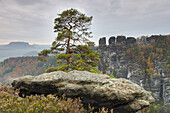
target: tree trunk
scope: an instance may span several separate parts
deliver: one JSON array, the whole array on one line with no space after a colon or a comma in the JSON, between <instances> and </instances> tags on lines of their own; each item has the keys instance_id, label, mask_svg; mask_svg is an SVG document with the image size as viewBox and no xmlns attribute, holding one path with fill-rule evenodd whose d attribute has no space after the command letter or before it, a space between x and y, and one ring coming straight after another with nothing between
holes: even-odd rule
<instances>
[{"instance_id":1,"label":"tree trunk","mask_svg":"<svg viewBox=\"0 0 170 113\"><path fill-rule=\"evenodd\" d=\"M70 54L70 38L72 37L68 37L67 48L66 54ZM68 65L70 65L70 57L68 57L66 63ZM67 67L66 70L69 70L69 67Z\"/></svg>"}]
</instances>

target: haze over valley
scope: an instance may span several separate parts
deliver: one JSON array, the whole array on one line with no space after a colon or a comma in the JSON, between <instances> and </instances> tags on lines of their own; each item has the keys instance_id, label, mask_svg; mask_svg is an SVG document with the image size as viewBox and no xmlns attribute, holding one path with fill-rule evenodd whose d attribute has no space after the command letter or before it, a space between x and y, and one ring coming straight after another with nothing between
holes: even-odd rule
<instances>
[{"instance_id":1,"label":"haze over valley","mask_svg":"<svg viewBox=\"0 0 170 113\"><path fill-rule=\"evenodd\" d=\"M7 58L11 57L15 57L28 56L37 56L37 53L44 49L49 49L50 47L50 45L44 45L30 44L27 42L10 42L9 44L5 45L0 45L0 62Z\"/></svg>"}]
</instances>

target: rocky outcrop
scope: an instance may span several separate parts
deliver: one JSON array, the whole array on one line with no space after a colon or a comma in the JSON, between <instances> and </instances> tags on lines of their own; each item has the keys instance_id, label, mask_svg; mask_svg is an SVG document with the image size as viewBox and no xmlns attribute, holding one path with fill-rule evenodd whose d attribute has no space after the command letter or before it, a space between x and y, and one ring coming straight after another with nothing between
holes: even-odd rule
<instances>
[{"instance_id":1,"label":"rocky outcrop","mask_svg":"<svg viewBox=\"0 0 170 113\"><path fill-rule=\"evenodd\" d=\"M162 89L163 93L162 92L163 96L162 94L163 97L163 104L165 108L165 112L167 113L170 112L170 77L168 78L163 78L163 91Z\"/></svg>"},{"instance_id":2,"label":"rocky outcrop","mask_svg":"<svg viewBox=\"0 0 170 113\"><path fill-rule=\"evenodd\" d=\"M99 70L105 73L111 74L116 73L116 77L119 78L124 78L128 79L137 84L143 87L145 90L150 91L152 92L152 96L155 98L156 102L156 104L159 104L161 100L163 102L163 106L165 106L169 105L170 101L169 95L170 96L169 90L170 88L170 83L169 84L168 80L170 81L170 76L169 78L170 73L168 72L163 72L162 64L165 62L156 60L154 62L154 67L157 71L157 76L152 77L150 78L150 82L151 83L147 84L146 83L147 78L146 77L143 73L141 68L140 67L139 69L140 65L134 62L133 62L127 57L126 52L128 49L132 47L132 48L136 46L137 43L135 38L133 37L117 36L116 38L113 36L108 39L109 45L106 45L106 38L102 38L102 43L101 45L99 40L99 46L97 50L100 54L101 52L99 67L98 65ZM153 36L146 38L145 46L147 44L150 44L156 41L164 41L166 36Z\"/></svg>"},{"instance_id":3,"label":"rocky outcrop","mask_svg":"<svg viewBox=\"0 0 170 113\"><path fill-rule=\"evenodd\" d=\"M104 37L99 40L99 46L97 51L102 54L99 56L100 60L99 67L98 67L100 71L104 72L102 73L107 73L111 74L115 71L116 72L118 76L116 77L123 78L127 78L128 72L129 67L133 65L136 65L132 67L136 67L137 64L132 63L127 59L126 52L129 46L133 45L134 47L136 43L136 39L133 37L128 37L127 40L125 36L117 36L117 38L116 38L113 36L109 38L109 44L107 47L106 42L106 38ZM140 73L139 71L134 74L137 75L136 73ZM132 69L131 71L133 71Z\"/></svg>"},{"instance_id":4,"label":"rocky outcrop","mask_svg":"<svg viewBox=\"0 0 170 113\"><path fill-rule=\"evenodd\" d=\"M136 44L136 39L133 37L127 37L126 43L128 44L126 45L135 44Z\"/></svg>"},{"instance_id":5,"label":"rocky outcrop","mask_svg":"<svg viewBox=\"0 0 170 113\"><path fill-rule=\"evenodd\" d=\"M16 79L12 82L12 86L16 89L20 89L20 95L43 94L47 95L50 94L56 94L57 96L61 96L65 93L66 97L75 98L79 97L82 101L82 103L86 106L89 104L97 109L98 108L104 107L110 109L114 109L115 112L122 113L132 113L150 105L150 104L154 103L154 99L151 95L151 94L138 85L130 81L123 78L117 79L112 79L107 76L108 75L92 73L84 71L73 71L66 73L67 72L57 71L56 72L46 73L43 74L38 76L29 76L21 77Z\"/></svg>"}]
</instances>

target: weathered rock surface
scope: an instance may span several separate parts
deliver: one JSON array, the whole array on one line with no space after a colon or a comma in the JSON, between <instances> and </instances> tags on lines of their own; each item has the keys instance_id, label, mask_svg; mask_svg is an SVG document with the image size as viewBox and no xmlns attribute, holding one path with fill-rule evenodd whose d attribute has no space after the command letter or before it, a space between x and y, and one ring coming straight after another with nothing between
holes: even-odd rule
<instances>
[{"instance_id":1,"label":"weathered rock surface","mask_svg":"<svg viewBox=\"0 0 170 113\"><path fill-rule=\"evenodd\" d=\"M169 78L170 73L168 70L164 71L162 63L163 64L166 62L156 59L154 61L154 67L157 71L153 72L158 74L155 76L147 77L143 72L144 69L141 69L140 64L138 64L130 59L128 57L126 53L130 47L131 48L136 47L137 43L137 40L133 37L117 36L116 38L113 36L109 38L108 43L109 45L106 44L106 36L105 38L101 38L99 42L99 46L96 51L102 55L99 56L100 60L98 68L98 69L104 73L112 74L116 74L115 76L118 78L124 78L128 79L137 84L141 86L146 90L152 92L152 95L155 99L155 104L159 104L161 101L163 104L163 108L168 109L166 108L170 108L170 107L165 107L170 105L170 81L170 76ZM143 44L151 44L152 42L164 40L165 36L155 36L157 35L144 39L143 37ZM167 109L165 112L166 113Z\"/></svg>"},{"instance_id":2,"label":"weathered rock surface","mask_svg":"<svg viewBox=\"0 0 170 113\"><path fill-rule=\"evenodd\" d=\"M96 107L94 108L99 108L103 107L111 109L113 108L115 112L122 113L132 113L137 111L152 104L155 101L151 94L149 93L140 86L130 81L123 78L116 79L112 79L107 76L108 75L101 74L97 74L84 71L72 71L68 73L60 71L55 71L57 72L45 73L44 74L37 76L29 76L21 77L16 79L12 82L12 86L16 89L20 88L20 95L43 94L56 94L57 96L61 96L65 93L66 97L75 98L80 97L84 105L90 104L90 105Z\"/></svg>"}]
</instances>

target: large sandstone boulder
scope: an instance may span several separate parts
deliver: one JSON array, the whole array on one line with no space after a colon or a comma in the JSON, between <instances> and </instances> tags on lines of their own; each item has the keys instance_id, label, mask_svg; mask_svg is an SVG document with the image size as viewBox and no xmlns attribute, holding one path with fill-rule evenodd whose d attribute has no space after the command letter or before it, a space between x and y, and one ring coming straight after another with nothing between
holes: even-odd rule
<instances>
[{"instance_id":1,"label":"large sandstone boulder","mask_svg":"<svg viewBox=\"0 0 170 113\"><path fill-rule=\"evenodd\" d=\"M143 108L148 106L153 103L155 101L151 94L138 85L128 80L122 78L116 79L112 79L107 76L108 75L101 74L97 74L84 71L73 71L66 73L67 72L57 71L56 72L46 73L42 74L38 76L29 76L21 77L16 79L12 82L12 86L16 89L20 89L20 95L42 94L48 95L49 94L56 94L57 96L61 96L65 93L66 97L75 98L80 97L80 98L85 106L88 104L95 107L95 108L99 108L104 107L110 109L114 109L115 112L122 113L132 113L142 109Z\"/></svg>"}]
</instances>

